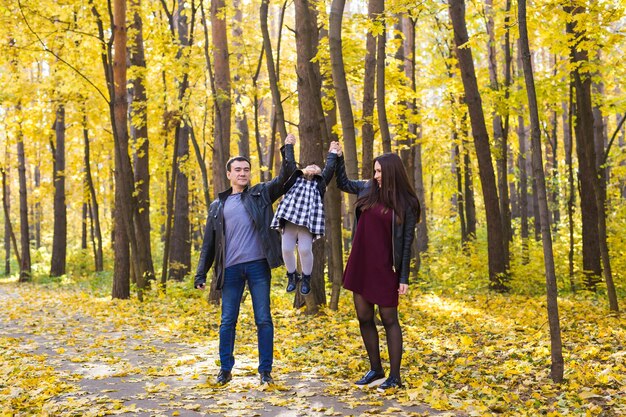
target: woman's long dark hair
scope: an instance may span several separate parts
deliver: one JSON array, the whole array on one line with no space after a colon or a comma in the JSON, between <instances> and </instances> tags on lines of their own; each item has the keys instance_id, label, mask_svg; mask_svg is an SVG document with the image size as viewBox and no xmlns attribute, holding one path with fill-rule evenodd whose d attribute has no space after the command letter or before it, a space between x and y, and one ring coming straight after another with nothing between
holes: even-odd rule
<instances>
[{"instance_id":1,"label":"woman's long dark hair","mask_svg":"<svg viewBox=\"0 0 626 417\"><path fill-rule=\"evenodd\" d=\"M414 189L410 182L401 159L396 153L385 153L373 159L373 165L377 162L381 165L382 183L380 187L375 179L371 180L372 185L369 192L358 199L355 205L361 210L365 210L370 208L379 203L388 208L393 209L401 224L405 217L405 210L412 209L419 213L419 203Z\"/></svg>"}]
</instances>

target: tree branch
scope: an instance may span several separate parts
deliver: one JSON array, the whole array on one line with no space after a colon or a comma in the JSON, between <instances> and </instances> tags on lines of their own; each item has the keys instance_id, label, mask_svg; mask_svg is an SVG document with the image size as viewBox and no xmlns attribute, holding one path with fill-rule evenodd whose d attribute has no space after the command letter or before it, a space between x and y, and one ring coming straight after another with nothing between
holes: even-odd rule
<instances>
[{"instance_id":1,"label":"tree branch","mask_svg":"<svg viewBox=\"0 0 626 417\"><path fill-rule=\"evenodd\" d=\"M602 160L602 165L605 165L607 161L611 147L616 137L624 123L626 119L626 112L622 117L615 130L608 144Z\"/></svg>"},{"instance_id":2,"label":"tree branch","mask_svg":"<svg viewBox=\"0 0 626 417\"><path fill-rule=\"evenodd\" d=\"M75 72L96 90L108 104L109 100L97 86L88 78L75 67L48 48L40 37L33 29L30 25L25 15L22 7L21 0L18 0L18 4L22 18L29 30L38 40L41 44L44 51L49 53L53 55L58 60L66 65Z\"/></svg>"}]
</instances>

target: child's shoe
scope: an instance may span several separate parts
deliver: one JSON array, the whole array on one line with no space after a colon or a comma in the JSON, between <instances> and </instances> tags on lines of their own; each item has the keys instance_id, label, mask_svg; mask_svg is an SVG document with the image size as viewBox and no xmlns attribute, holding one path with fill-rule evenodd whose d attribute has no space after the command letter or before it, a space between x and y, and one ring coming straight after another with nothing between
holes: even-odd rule
<instances>
[{"instance_id":1,"label":"child's shoe","mask_svg":"<svg viewBox=\"0 0 626 417\"><path fill-rule=\"evenodd\" d=\"M311 275L302 274L301 281L300 292L302 295L306 295L310 293L311 289L310 285Z\"/></svg>"},{"instance_id":2,"label":"child's shoe","mask_svg":"<svg viewBox=\"0 0 626 417\"><path fill-rule=\"evenodd\" d=\"M287 273L288 281L286 292L293 292L296 288L297 284L299 280L299 277L297 272L292 272L294 273Z\"/></svg>"}]
</instances>

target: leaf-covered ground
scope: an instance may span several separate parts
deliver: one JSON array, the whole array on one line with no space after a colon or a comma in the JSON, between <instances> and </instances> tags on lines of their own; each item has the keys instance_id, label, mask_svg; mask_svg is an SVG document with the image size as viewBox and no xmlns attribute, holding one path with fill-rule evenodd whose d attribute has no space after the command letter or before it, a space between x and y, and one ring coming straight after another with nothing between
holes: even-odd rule
<instances>
[{"instance_id":1,"label":"leaf-covered ground","mask_svg":"<svg viewBox=\"0 0 626 417\"><path fill-rule=\"evenodd\" d=\"M403 376L406 388L384 396L373 390L359 390L350 383L368 370L349 293L342 294L339 311L325 310L313 317L291 307L292 298L283 292L283 278L276 278L273 290L273 307L275 327L275 386L263 389L258 386L256 372L256 338L250 298L246 296L238 327L234 380L224 388L212 385L218 368L217 339L220 307L209 305L199 292L171 284L165 296L150 294L145 302L112 300L101 290L67 279L63 283L18 285L5 279L0 286L0 403L3 416L47 415L52 416L128 415L183 416L413 415L474 416L497 415L561 415L626 416L626 322L622 316L609 316L605 307L588 300L560 299L560 309L565 362L565 383L556 386L549 378L550 350L544 297L509 295L469 295L413 289L400 306L405 345ZM386 348L382 337L383 357Z\"/></svg>"}]
</instances>

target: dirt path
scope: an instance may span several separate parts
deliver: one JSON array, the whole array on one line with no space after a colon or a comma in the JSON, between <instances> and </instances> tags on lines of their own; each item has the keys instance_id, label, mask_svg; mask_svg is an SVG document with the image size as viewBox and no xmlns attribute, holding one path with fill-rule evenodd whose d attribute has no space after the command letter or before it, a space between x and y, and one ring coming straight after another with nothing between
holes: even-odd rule
<instances>
[{"instance_id":1,"label":"dirt path","mask_svg":"<svg viewBox=\"0 0 626 417\"><path fill-rule=\"evenodd\" d=\"M360 391L347 382L341 389L319 375L298 373L282 374L279 360L273 373L277 385L260 388L256 371L256 357L248 358L238 352L233 381L225 387L215 387L213 383L217 369L217 340L208 345L181 343L162 339L152 332L129 327L119 329L97 318L77 314L61 314L53 307L33 311L23 298L8 292L8 288L0 288L0 305L10 305L13 310L32 311L30 316L15 317L6 309L0 309L0 340L10 341L20 355L37 360L52 370L59 380L70 384L71 388L47 401L42 407L41 415L97 415L102 412L125 416L277 416L390 415L399 416L452 415L418 405L400 405L394 395L382 396L374 390Z\"/></svg>"}]
</instances>

